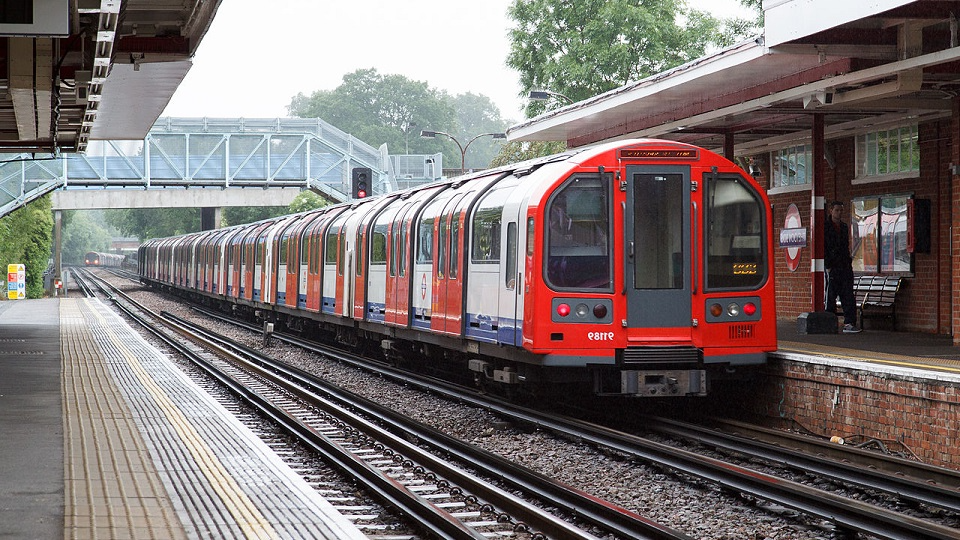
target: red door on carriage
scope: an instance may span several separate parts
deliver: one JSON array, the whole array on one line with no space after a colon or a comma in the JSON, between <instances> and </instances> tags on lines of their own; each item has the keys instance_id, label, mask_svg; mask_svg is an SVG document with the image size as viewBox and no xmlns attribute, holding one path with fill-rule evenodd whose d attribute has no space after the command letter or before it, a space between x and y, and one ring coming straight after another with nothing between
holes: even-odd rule
<instances>
[{"instance_id":1,"label":"red door on carriage","mask_svg":"<svg viewBox=\"0 0 960 540\"><path fill-rule=\"evenodd\" d=\"M462 282L460 278L460 262L462 250L462 242L461 238L462 225L459 214L456 210L465 194L457 194L446 203L439 219L437 252L433 296L432 327L435 331L451 334L459 334L462 314Z\"/></svg>"},{"instance_id":2,"label":"red door on carriage","mask_svg":"<svg viewBox=\"0 0 960 540\"><path fill-rule=\"evenodd\" d=\"M444 186L436 186L421 190L408 200L393 222L393 226L391 234L396 247L397 263L396 275L392 276L388 274L387 283L386 309L385 320L387 324L405 327L410 325L410 311L412 279L412 270L414 227L420 211L439 191Z\"/></svg>"}]
</instances>

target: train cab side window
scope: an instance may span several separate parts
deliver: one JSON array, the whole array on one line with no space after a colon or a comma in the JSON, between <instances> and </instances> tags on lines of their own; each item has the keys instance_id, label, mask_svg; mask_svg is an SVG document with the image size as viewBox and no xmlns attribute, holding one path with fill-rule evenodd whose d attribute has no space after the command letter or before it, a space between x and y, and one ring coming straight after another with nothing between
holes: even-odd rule
<instances>
[{"instance_id":1,"label":"train cab side window","mask_svg":"<svg viewBox=\"0 0 960 540\"><path fill-rule=\"evenodd\" d=\"M610 289L612 285L612 251L610 245L611 183L602 181L599 176L586 177L578 176L569 180L558 189L547 202L544 215L546 223L545 275L547 283L557 289Z\"/></svg>"},{"instance_id":2,"label":"train cab side window","mask_svg":"<svg viewBox=\"0 0 960 540\"><path fill-rule=\"evenodd\" d=\"M707 188L705 196L704 220L707 256L705 277L707 290L745 289L762 285L767 278L769 270L766 266L766 239L765 209L758 193L740 176L728 176L707 175L705 179Z\"/></svg>"}]
</instances>

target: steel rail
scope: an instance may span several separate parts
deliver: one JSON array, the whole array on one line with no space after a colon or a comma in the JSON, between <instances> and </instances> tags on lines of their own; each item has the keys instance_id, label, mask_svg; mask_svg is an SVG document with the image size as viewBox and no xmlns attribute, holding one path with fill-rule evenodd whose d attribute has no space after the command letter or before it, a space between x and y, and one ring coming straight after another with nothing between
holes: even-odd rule
<instances>
[{"instance_id":1,"label":"steel rail","mask_svg":"<svg viewBox=\"0 0 960 540\"><path fill-rule=\"evenodd\" d=\"M919 461L865 449L855 445L832 442L816 437L780 430L776 430L729 419L714 418L707 421L709 425L718 431L737 435L743 438L755 439L775 445L804 451L809 454L820 455L839 461L855 461L865 466L897 475L905 475L927 485L939 485L960 490L960 471L932 465Z\"/></svg>"},{"instance_id":2,"label":"steel rail","mask_svg":"<svg viewBox=\"0 0 960 540\"><path fill-rule=\"evenodd\" d=\"M894 540L956 540L960 531L814 488L734 465L576 419L555 416L465 393L454 385L434 380L427 380L378 363L377 370L408 384L515 419L566 437L582 440L598 446L613 449L647 462L706 479L733 491L746 493L833 523L841 528L873 535L879 538ZM342 361L369 369L369 366L341 352L335 353L325 349L323 353L333 356ZM274 334L274 337L299 344L310 343L295 337ZM242 325L257 331L254 326ZM228 322L237 323L223 317Z\"/></svg>"},{"instance_id":3,"label":"steel rail","mask_svg":"<svg viewBox=\"0 0 960 540\"><path fill-rule=\"evenodd\" d=\"M708 446L746 454L804 471L810 471L864 488L874 489L922 504L934 505L960 514L960 491L909 477L891 474L852 463L838 461L761 441L753 440L712 430L708 428L665 418L647 418L643 423L644 427L664 434L696 441Z\"/></svg>"},{"instance_id":4,"label":"steel rail","mask_svg":"<svg viewBox=\"0 0 960 540\"><path fill-rule=\"evenodd\" d=\"M254 349L238 343L224 343L221 336L169 313L163 315L206 335L222 345L234 348L243 354L256 359L265 368L283 374L306 388L329 396L352 410L358 410L371 418L383 418L388 429L412 434L436 449L462 456L464 460L487 476L504 480L514 487L534 495L569 513L602 528L608 532L626 538L674 540L693 540L690 536L628 510L556 481L502 457L455 438L347 390L326 382L304 370L278 362Z\"/></svg>"},{"instance_id":5,"label":"steel rail","mask_svg":"<svg viewBox=\"0 0 960 540\"><path fill-rule=\"evenodd\" d=\"M308 386L302 385L300 381L292 381L276 371L279 364L269 361L260 366L258 360L251 361L231 350L236 344L221 344L208 338L209 331L197 327L206 346L216 349L222 354L250 369L279 386L324 410L357 430L369 435L413 461L458 485L467 492L487 500L508 513L519 518L527 526L553 538L597 540L594 536L528 503L509 493L458 468L370 421L320 395ZM362 472L368 475L382 487L399 488L404 494L409 492L396 481L349 453L354 461L362 466ZM302 432L314 441L339 447L324 436L293 418L288 418L282 425L292 425L296 432ZM415 500L464 531L468 532L470 537L485 538L482 534L465 527L446 512L437 512L436 507L414 495ZM160 313L178 331L194 334L194 325L184 325L169 313ZM436 516L428 516L435 525L450 527L446 521L436 522ZM280 410L277 415L285 417Z\"/></svg>"},{"instance_id":6,"label":"steel rail","mask_svg":"<svg viewBox=\"0 0 960 540\"><path fill-rule=\"evenodd\" d=\"M201 369L262 414L296 436L303 444L323 457L326 463L343 471L360 481L369 492L386 504L414 520L430 526L430 532L440 538L452 540L483 540L486 536L466 526L447 512L443 511L405 488L401 484L342 448L337 444L308 426L289 417L254 392L220 371L215 365L158 329L152 326L145 317L112 297L116 306L163 342L190 360ZM142 312L157 320L163 319L120 291L115 291ZM186 329L171 322L171 328L181 334L187 333ZM225 349L221 349L220 354L230 354Z\"/></svg>"}]
</instances>

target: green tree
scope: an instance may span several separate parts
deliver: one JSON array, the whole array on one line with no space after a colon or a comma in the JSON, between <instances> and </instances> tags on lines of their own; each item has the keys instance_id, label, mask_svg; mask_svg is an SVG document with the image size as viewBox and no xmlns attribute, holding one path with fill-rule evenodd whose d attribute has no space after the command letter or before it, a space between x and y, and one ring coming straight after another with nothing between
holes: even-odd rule
<instances>
[{"instance_id":1,"label":"green tree","mask_svg":"<svg viewBox=\"0 0 960 540\"><path fill-rule=\"evenodd\" d=\"M463 146L469 146L465 155L465 161L464 168L469 169L481 169L489 166L491 162L497 155L503 145L503 141L489 136L481 137L470 143L471 139L478 135L486 133L503 133L508 126L508 122L501 119L499 110L487 96L475 94L469 92L451 98L452 105L457 114L458 126L452 133ZM448 169L452 164L459 165L459 154L454 162L447 162Z\"/></svg>"},{"instance_id":2,"label":"green tree","mask_svg":"<svg viewBox=\"0 0 960 540\"><path fill-rule=\"evenodd\" d=\"M281 216L288 213L288 208L284 206L270 206L268 207L227 207L223 209L223 226L230 226L255 222L270 218Z\"/></svg>"},{"instance_id":3,"label":"green tree","mask_svg":"<svg viewBox=\"0 0 960 540\"><path fill-rule=\"evenodd\" d=\"M361 69L344 76L341 84L336 89L317 91L308 96L301 93L293 98L287 109L291 115L305 118L319 117L376 148L385 143L393 154L428 154L443 152L446 168L459 168L461 155L456 143L442 136L432 139L423 139L419 135L422 130L448 132L464 145L477 134L490 132L502 132L508 124L500 118L500 111L487 97L470 93L454 96L430 87L424 82L411 80L401 75L382 75L374 69ZM496 154L497 145L491 140L478 140L468 148L467 167L482 168Z\"/></svg>"},{"instance_id":4,"label":"green tree","mask_svg":"<svg viewBox=\"0 0 960 540\"><path fill-rule=\"evenodd\" d=\"M573 2L566 0L515 0L509 8L509 16L517 24L510 32L511 47L506 63L520 73L521 86L524 93L536 89L547 89L577 101L585 99L642 79L703 56L709 46L724 45L729 38L724 36L722 23L705 12L688 9L682 0L584 0ZM539 114L549 106L541 102L531 102L527 108L528 117ZM687 24L680 26L679 20L685 20Z\"/></svg>"},{"instance_id":5,"label":"green tree","mask_svg":"<svg viewBox=\"0 0 960 540\"><path fill-rule=\"evenodd\" d=\"M85 253L89 251L99 251L104 252L109 251L110 247L112 234L104 225L92 218L90 211L69 211L64 213L63 221L61 225L62 235L61 259L64 264L82 264Z\"/></svg>"},{"instance_id":6,"label":"green tree","mask_svg":"<svg viewBox=\"0 0 960 540\"><path fill-rule=\"evenodd\" d=\"M324 207L329 204L327 200L313 191L304 190L294 198L288 207L289 213L299 213Z\"/></svg>"},{"instance_id":7,"label":"green tree","mask_svg":"<svg viewBox=\"0 0 960 540\"><path fill-rule=\"evenodd\" d=\"M319 117L376 148L385 143L395 152L400 148L410 148L410 153L427 153L426 148L429 143L418 138L420 129L436 129L445 131L455 125L455 113L445 94L428 86L426 82L411 80L401 75L382 75L372 68L359 70L345 75L337 89L316 91L308 97L301 93L293 98L288 108L291 115L305 118Z\"/></svg>"},{"instance_id":8,"label":"green tree","mask_svg":"<svg viewBox=\"0 0 960 540\"><path fill-rule=\"evenodd\" d=\"M562 141L544 141L522 142L515 141L504 145L500 152L493 160L490 166L494 167L516 163L534 158L556 154L566 150L566 143Z\"/></svg>"},{"instance_id":9,"label":"green tree","mask_svg":"<svg viewBox=\"0 0 960 540\"><path fill-rule=\"evenodd\" d=\"M124 235L136 237L142 240L177 235L200 230L200 210L196 208L141 208L137 209L117 209L105 211L106 221Z\"/></svg>"},{"instance_id":10,"label":"green tree","mask_svg":"<svg viewBox=\"0 0 960 540\"><path fill-rule=\"evenodd\" d=\"M50 196L46 195L16 210L0 219L0 261L4 266L8 264L24 264L26 269L26 294L28 298L41 298L44 293L43 275L51 259L51 251L53 227L52 205Z\"/></svg>"}]
</instances>

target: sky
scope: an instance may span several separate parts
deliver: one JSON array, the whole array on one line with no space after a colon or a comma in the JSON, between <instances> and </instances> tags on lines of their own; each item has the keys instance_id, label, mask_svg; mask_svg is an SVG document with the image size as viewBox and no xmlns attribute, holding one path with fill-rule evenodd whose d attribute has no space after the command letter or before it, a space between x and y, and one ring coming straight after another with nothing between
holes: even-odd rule
<instances>
[{"instance_id":1,"label":"sky","mask_svg":"<svg viewBox=\"0 0 960 540\"><path fill-rule=\"evenodd\" d=\"M499 107L502 118L519 122L523 117L518 73L504 65L509 50L507 9L512 0L350 0L342 1L294 0L223 0L195 55L193 65L162 115L180 117L274 118L289 116L286 108L297 93L309 95L318 90L333 90L341 84L344 75L360 69L375 68L381 75L398 74L454 95L470 92L487 96ZM747 15L737 0L687 0L690 6L712 12L717 17Z\"/></svg>"}]
</instances>

